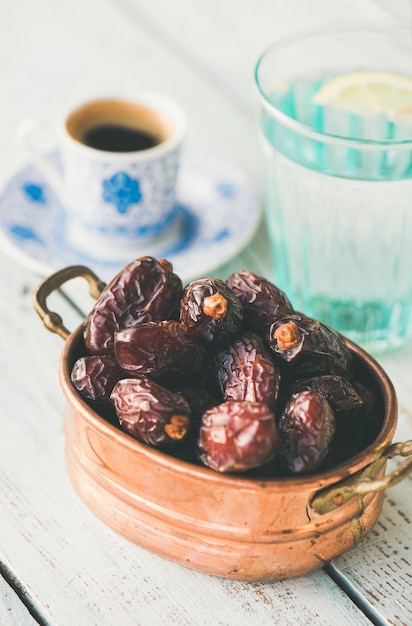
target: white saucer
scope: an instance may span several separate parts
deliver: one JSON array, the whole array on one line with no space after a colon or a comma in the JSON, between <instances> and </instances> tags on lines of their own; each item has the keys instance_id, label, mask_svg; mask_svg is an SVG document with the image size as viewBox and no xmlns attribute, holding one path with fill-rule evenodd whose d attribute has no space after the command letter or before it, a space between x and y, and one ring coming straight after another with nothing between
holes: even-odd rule
<instances>
[{"instance_id":1,"label":"white saucer","mask_svg":"<svg viewBox=\"0 0 412 626\"><path fill-rule=\"evenodd\" d=\"M0 193L0 234L5 252L40 275L46 275L66 266L79 264L89 266L103 281L108 281L121 269L134 258L148 254L169 260L173 263L174 271L179 274L184 282L197 277L205 276L213 269L226 262L244 247L252 237L260 220L261 210L257 195L244 176L236 167L198 148L188 146L183 153L177 193L177 217L169 232L152 243L136 249L134 257L129 254L123 259L105 260L93 258L69 245L65 239L64 222L64 213L56 196L39 171L30 162L9 177ZM59 153L53 153L49 158L59 162Z\"/></svg>"}]
</instances>

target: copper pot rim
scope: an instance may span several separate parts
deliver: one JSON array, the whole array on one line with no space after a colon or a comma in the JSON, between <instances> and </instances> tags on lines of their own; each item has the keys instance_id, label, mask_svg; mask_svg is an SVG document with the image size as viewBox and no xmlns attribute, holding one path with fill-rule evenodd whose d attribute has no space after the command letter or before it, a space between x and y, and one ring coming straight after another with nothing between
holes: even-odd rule
<instances>
[{"instance_id":1,"label":"copper pot rim","mask_svg":"<svg viewBox=\"0 0 412 626\"><path fill-rule=\"evenodd\" d=\"M381 430L373 442L363 450L335 467L319 473L296 477L246 477L239 474L229 474L219 473L206 467L198 466L140 442L110 423L101 416L80 396L71 383L69 364L72 350L83 333L84 321L67 337L60 359L59 375L61 386L67 401L76 411L78 415L103 436L112 438L113 442L149 459L156 465L199 480L222 484L228 487L246 490L272 489L281 492L296 492L313 487L319 489L336 483L355 474L379 458L392 441L397 423L397 397L393 384L385 371L373 357L352 341L345 339L352 352L367 368L373 375L375 381L382 395L384 406L384 416Z\"/></svg>"}]
</instances>

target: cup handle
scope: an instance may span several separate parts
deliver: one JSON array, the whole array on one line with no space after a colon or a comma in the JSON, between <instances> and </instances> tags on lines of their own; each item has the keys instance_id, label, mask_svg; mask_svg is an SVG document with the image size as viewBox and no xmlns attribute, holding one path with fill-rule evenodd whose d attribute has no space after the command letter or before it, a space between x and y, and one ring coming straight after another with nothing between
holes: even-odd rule
<instances>
[{"instance_id":1,"label":"cup handle","mask_svg":"<svg viewBox=\"0 0 412 626\"><path fill-rule=\"evenodd\" d=\"M44 137L51 132L50 125L33 118L29 118L22 121L17 130L17 140L29 156L36 169L43 175L47 182L56 194L60 201L64 203L65 197L65 188L62 175L58 172L57 168L52 165L46 156L46 151L44 145ZM43 145L41 145L41 139L43 139Z\"/></svg>"}]
</instances>

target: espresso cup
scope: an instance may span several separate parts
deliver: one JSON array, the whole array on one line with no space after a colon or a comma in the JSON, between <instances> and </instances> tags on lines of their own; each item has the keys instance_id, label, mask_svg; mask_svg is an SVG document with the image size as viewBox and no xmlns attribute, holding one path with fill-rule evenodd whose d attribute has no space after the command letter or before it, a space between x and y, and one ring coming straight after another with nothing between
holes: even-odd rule
<instances>
[{"instance_id":1,"label":"espresso cup","mask_svg":"<svg viewBox=\"0 0 412 626\"><path fill-rule=\"evenodd\" d=\"M180 152L186 129L185 113L177 103L163 95L146 93L134 99L104 98L90 100L72 108L58 120L55 130L56 143L61 163L61 171L52 165L32 138L39 132L39 123L27 123L21 134L35 164L41 171L49 185L58 196L64 213L64 235L68 244L99 258L123 258L130 248L130 255L143 245L161 237L172 224L176 215L175 194Z\"/></svg>"}]
</instances>

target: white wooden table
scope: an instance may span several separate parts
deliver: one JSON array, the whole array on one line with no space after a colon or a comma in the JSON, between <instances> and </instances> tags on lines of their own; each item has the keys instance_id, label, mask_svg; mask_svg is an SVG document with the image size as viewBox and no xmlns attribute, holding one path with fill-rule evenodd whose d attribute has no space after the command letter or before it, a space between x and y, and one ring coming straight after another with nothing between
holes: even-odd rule
<instances>
[{"instance_id":1,"label":"white wooden table","mask_svg":"<svg viewBox=\"0 0 412 626\"><path fill-rule=\"evenodd\" d=\"M57 371L62 341L44 330L32 307L32 293L40 277L0 252L1 273L0 332L1 395L0 424L0 622L1 626L42 624L65 626L149 625L208 626L280 625L412 624L412 477L388 491L379 521L359 546L320 570L302 578L273 583L251 584L205 576L159 558L127 542L97 520L75 494L68 479L64 462L63 407ZM408 0L342 0L338 3L325 0L207 0L72 0L68 2L45 0L0 1L0 172L3 177L24 158L14 139L19 120L30 115L50 120L69 100L89 94L141 86L162 91L178 99L188 111L191 139L241 167L260 191L260 157L253 120L253 67L259 53L277 36L302 27L349 19L392 24L411 21ZM412 345L379 360L394 381L401 409L396 440L412 439ZM271 269L264 224L248 247L214 275L225 277L234 269L247 268L269 277ZM81 296L71 301L57 295L57 306L67 326L74 328L82 318L75 305L85 306Z\"/></svg>"}]
</instances>

